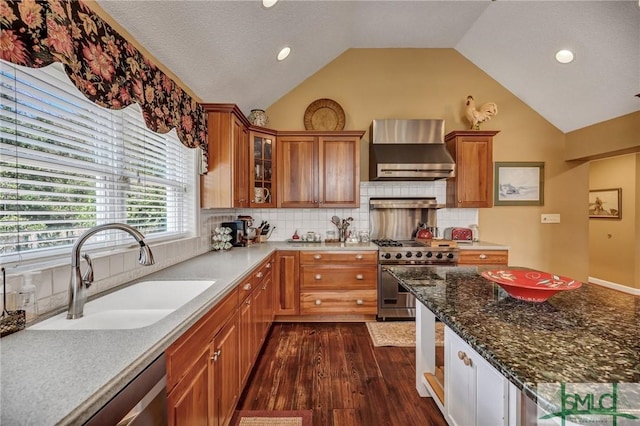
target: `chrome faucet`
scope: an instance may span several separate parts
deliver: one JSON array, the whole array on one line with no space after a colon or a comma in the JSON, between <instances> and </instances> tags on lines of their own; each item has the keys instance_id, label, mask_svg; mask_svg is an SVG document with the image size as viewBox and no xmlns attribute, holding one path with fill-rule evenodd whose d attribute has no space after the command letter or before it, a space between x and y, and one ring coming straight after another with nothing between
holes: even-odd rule
<instances>
[{"instance_id":1,"label":"chrome faucet","mask_svg":"<svg viewBox=\"0 0 640 426\"><path fill-rule=\"evenodd\" d=\"M93 282L93 271L91 258L85 253L82 257L88 262L88 268L83 275L80 270L81 256L81 247L89 238L99 232L112 229L125 231L134 237L140 246L139 263L146 266L154 264L154 260L153 255L149 247L144 243L144 235L130 225L119 223L108 223L93 227L82 234L76 241L72 249L71 271L71 275L69 291L69 304L68 308L67 319L77 319L83 317L83 309L87 298L86 291Z\"/></svg>"}]
</instances>

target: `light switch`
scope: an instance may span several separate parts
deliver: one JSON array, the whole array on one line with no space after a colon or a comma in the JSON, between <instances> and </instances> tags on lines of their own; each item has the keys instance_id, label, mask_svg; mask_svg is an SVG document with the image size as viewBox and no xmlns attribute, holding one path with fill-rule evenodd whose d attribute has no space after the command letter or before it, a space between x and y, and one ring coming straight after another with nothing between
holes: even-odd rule
<instances>
[{"instance_id":1,"label":"light switch","mask_svg":"<svg viewBox=\"0 0 640 426\"><path fill-rule=\"evenodd\" d=\"M542 214L541 217L541 223L559 223L561 222L560 218L560 214Z\"/></svg>"}]
</instances>

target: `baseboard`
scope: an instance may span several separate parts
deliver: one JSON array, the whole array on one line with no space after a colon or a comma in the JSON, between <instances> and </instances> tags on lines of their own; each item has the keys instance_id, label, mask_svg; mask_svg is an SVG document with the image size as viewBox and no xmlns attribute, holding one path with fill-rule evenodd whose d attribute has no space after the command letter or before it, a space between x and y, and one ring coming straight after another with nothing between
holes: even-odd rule
<instances>
[{"instance_id":1,"label":"baseboard","mask_svg":"<svg viewBox=\"0 0 640 426\"><path fill-rule=\"evenodd\" d=\"M595 284L615 290L634 295L640 296L640 289L630 287L616 283L592 277L589 277L588 282Z\"/></svg>"},{"instance_id":2,"label":"baseboard","mask_svg":"<svg viewBox=\"0 0 640 426\"><path fill-rule=\"evenodd\" d=\"M330 315L326 314L324 315L276 315L274 321L275 322L363 322L376 321L376 315L365 315L355 314L351 315L343 314Z\"/></svg>"}]
</instances>

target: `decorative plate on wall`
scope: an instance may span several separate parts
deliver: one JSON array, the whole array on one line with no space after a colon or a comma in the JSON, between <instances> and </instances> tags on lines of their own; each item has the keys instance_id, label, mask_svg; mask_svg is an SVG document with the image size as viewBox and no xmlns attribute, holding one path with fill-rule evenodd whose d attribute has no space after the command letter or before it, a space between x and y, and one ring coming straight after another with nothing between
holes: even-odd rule
<instances>
[{"instance_id":1,"label":"decorative plate on wall","mask_svg":"<svg viewBox=\"0 0 640 426\"><path fill-rule=\"evenodd\" d=\"M313 101L307 108L304 115L304 125L306 130L343 130L345 125L345 115L341 106L336 102L330 99L323 98Z\"/></svg>"}]
</instances>

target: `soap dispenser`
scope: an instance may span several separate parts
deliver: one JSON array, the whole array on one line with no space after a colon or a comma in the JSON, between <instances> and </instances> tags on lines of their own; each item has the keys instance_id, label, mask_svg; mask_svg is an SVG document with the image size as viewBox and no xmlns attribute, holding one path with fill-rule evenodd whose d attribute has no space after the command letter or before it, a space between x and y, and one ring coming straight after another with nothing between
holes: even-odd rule
<instances>
[{"instance_id":1,"label":"soap dispenser","mask_svg":"<svg viewBox=\"0 0 640 426\"><path fill-rule=\"evenodd\" d=\"M33 283L33 276L36 272L25 272L23 278L23 283L18 292L18 304L20 309L25 311L26 321L29 322L35 320L38 314L37 303L37 298L36 287Z\"/></svg>"}]
</instances>

